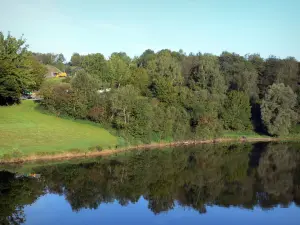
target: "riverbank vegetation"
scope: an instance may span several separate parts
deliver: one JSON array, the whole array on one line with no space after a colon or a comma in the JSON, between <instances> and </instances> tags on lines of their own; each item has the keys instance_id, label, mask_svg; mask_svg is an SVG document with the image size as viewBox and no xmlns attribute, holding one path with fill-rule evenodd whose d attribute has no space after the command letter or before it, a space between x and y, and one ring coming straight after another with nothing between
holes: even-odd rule
<instances>
[{"instance_id":1,"label":"riverbank vegetation","mask_svg":"<svg viewBox=\"0 0 300 225\"><path fill-rule=\"evenodd\" d=\"M199 53L187 55L181 51L162 50L156 53L151 50L147 50L140 56L132 59L124 53L113 53L107 60L101 53L85 55L74 54L69 64L80 69L75 72L69 83L55 85L42 88L44 99L42 105L47 109L57 115L67 115L74 118L85 119L100 123L115 130L130 143L148 143L154 141L168 140L203 139L220 137L224 131L238 132L258 132L265 135L276 136L287 136L298 122L298 111L300 106L298 101L299 87L299 62L293 58L280 59L272 56L264 60L257 54L242 56L234 53L224 52L219 56Z\"/></svg>"},{"instance_id":2,"label":"riverbank vegetation","mask_svg":"<svg viewBox=\"0 0 300 225\"><path fill-rule=\"evenodd\" d=\"M129 145L166 141L213 139L227 134L256 133L272 136L288 136L293 131L297 131L296 125L299 121L298 113L300 108L299 93L299 62L293 57L281 59L274 56L264 59L257 54L242 56L235 53L223 52L220 56L204 53L194 53L186 54L181 50L177 52L166 49L156 52L147 49L141 56L131 58L124 52L112 53L107 59L100 53L84 55L75 52L68 63L62 54L42 53L33 53L28 51L24 39L17 39L10 35L5 36L0 32L0 104L5 105L20 103L20 98L23 90L40 90L40 94L43 98L40 105L47 112L57 116L90 121L98 124L120 137ZM46 65L54 66L68 73L69 77L58 82L45 82L44 71ZM48 123L53 127L58 125ZM7 128L3 125L1 131ZM80 141L85 141L82 135ZM78 125L77 131L82 130ZM60 140L64 139L63 134Z\"/></svg>"}]
</instances>

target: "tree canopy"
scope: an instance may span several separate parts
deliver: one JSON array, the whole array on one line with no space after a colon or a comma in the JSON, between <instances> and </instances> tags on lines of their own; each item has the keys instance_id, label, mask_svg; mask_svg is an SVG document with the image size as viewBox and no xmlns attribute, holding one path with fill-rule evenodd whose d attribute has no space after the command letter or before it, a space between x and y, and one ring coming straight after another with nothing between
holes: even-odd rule
<instances>
[{"instance_id":1,"label":"tree canopy","mask_svg":"<svg viewBox=\"0 0 300 225\"><path fill-rule=\"evenodd\" d=\"M297 113L295 112L295 108L297 101L297 96L289 86L285 86L283 83L275 84L270 86L262 102L261 108L262 116L263 121L270 135L284 135L288 134L291 127L293 123L297 118Z\"/></svg>"},{"instance_id":2,"label":"tree canopy","mask_svg":"<svg viewBox=\"0 0 300 225\"><path fill-rule=\"evenodd\" d=\"M34 76L35 72L34 70L39 70L36 65L34 59L28 58L29 54L27 50L27 46L25 45L25 41L22 37L18 39L8 34L5 38L4 33L0 32L0 105L11 104L19 101L21 95L23 91L31 86L35 86L36 85ZM32 71L29 70L32 69Z\"/></svg>"}]
</instances>

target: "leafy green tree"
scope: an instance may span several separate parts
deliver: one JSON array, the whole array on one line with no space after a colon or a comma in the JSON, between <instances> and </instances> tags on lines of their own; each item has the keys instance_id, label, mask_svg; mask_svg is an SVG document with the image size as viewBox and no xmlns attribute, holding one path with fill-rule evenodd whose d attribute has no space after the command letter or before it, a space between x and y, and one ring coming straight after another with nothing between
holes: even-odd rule
<instances>
[{"instance_id":1,"label":"leafy green tree","mask_svg":"<svg viewBox=\"0 0 300 225\"><path fill-rule=\"evenodd\" d=\"M152 127L153 135L152 133L153 138L155 141L168 140L172 139L173 130L174 116L174 115L168 106L164 103L160 103L160 102L156 100L152 100L152 104L153 114Z\"/></svg>"},{"instance_id":2,"label":"leafy green tree","mask_svg":"<svg viewBox=\"0 0 300 225\"><path fill-rule=\"evenodd\" d=\"M75 66L80 67L82 62L80 61L82 61L81 57L79 53L73 53L72 57L71 55L71 59L70 61L72 66Z\"/></svg>"},{"instance_id":3,"label":"leafy green tree","mask_svg":"<svg viewBox=\"0 0 300 225\"><path fill-rule=\"evenodd\" d=\"M62 53L57 54L51 53L32 53L33 55L37 60L43 64L48 65L52 65L58 68L59 70L64 71L65 71L66 64L65 66L66 59Z\"/></svg>"},{"instance_id":4,"label":"leafy green tree","mask_svg":"<svg viewBox=\"0 0 300 225\"><path fill-rule=\"evenodd\" d=\"M128 65L130 64L132 60L131 59L125 52L115 52L111 54L111 58L116 57L121 59Z\"/></svg>"},{"instance_id":5,"label":"leafy green tree","mask_svg":"<svg viewBox=\"0 0 300 225\"><path fill-rule=\"evenodd\" d=\"M260 80L261 89L264 95L268 91L268 86L272 85L274 83L282 83L291 87L294 92L298 89L299 75L299 67L298 62L294 59L296 58L289 57L283 60L275 57L276 56L271 56L266 60L265 65L265 69L263 75Z\"/></svg>"},{"instance_id":6,"label":"leafy green tree","mask_svg":"<svg viewBox=\"0 0 300 225\"><path fill-rule=\"evenodd\" d=\"M132 107L131 117L128 128L129 133L135 138L142 141L143 142L150 143L152 138L151 136L152 132L152 121L154 120L152 107L148 99L143 97L140 97L136 99L133 109Z\"/></svg>"},{"instance_id":7,"label":"leafy green tree","mask_svg":"<svg viewBox=\"0 0 300 225\"><path fill-rule=\"evenodd\" d=\"M208 100L203 100L201 101L201 105L194 106L193 111L193 126L194 138L196 139L200 138L201 139L214 138L220 136L220 135L222 131L222 123L219 119L219 114L216 108L218 108L218 105L211 102L207 99Z\"/></svg>"},{"instance_id":8,"label":"leafy green tree","mask_svg":"<svg viewBox=\"0 0 300 225\"><path fill-rule=\"evenodd\" d=\"M48 65L54 65L56 62L56 58L57 58L55 54L51 53L33 53L34 57L43 64Z\"/></svg>"},{"instance_id":9,"label":"leafy green tree","mask_svg":"<svg viewBox=\"0 0 300 225\"><path fill-rule=\"evenodd\" d=\"M150 96L148 87L150 83L150 80L146 69L139 67L132 67L130 68L131 72L130 71L131 75L129 79L129 83L140 90L142 95Z\"/></svg>"},{"instance_id":10,"label":"leafy green tree","mask_svg":"<svg viewBox=\"0 0 300 225\"><path fill-rule=\"evenodd\" d=\"M168 52L162 52L158 55L148 63L147 69L150 77L153 79L160 77L166 78L172 85L177 85L182 84L183 80L183 78L181 72L181 67L177 60L173 58L171 54Z\"/></svg>"},{"instance_id":11,"label":"leafy green tree","mask_svg":"<svg viewBox=\"0 0 300 225\"><path fill-rule=\"evenodd\" d=\"M114 87L118 87L123 86L129 83L129 81L131 73L129 66L129 64L122 58L125 56L117 54L113 54L110 58L107 63L108 67L108 73L109 77L106 78L107 82L112 83L110 84Z\"/></svg>"},{"instance_id":12,"label":"leafy green tree","mask_svg":"<svg viewBox=\"0 0 300 225\"><path fill-rule=\"evenodd\" d=\"M39 90L39 89L44 81L45 79L45 75L47 72L47 71L46 67L37 60L34 56L30 55L29 57L28 55L27 61L31 78L32 78L33 82L28 88L31 90Z\"/></svg>"},{"instance_id":13,"label":"leafy green tree","mask_svg":"<svg viewBox=\"0 0 300 225\"><path fill-rule=\"evenodd\" d=\"M227 96L227 98L224 103L224 107L222 115L222 118L224 123L224 127L225 129L236 130L244 130L251 129L251 127L252 129L250 117L251 119L251 108L249 98L244 92L234 91L230 91Z\"/></svg>"},{"instance_id":14,"label":"leafy green tree","mask_svg":"<svg viewBox=\"0 0 300 225\"><path fill-rule=\"evenodd\" d=\"M97 54L89 54L81 57L82 59L81 63L81 67L88 73L97 78L103 80L107 80L107 64L105 59L103 55L99 53L95 53Z\"/></svg>"},{"instance_id":15,"label":"leafy green tree","mask_svg":"<svg viewBox=\"0 0 300 225\"><path fill-rule=\"evenodd\" d=\"M174 103L178 94L178 90L177 86L180 86L183 82L183 77L181 73L181 69L180 65L177 60L173 58L171 54L167 50L166 52L162 52L153 59L148 62L147 69L151 82L150 89L154 97L156 97L160 100L167 103Z\"/></svg>"},{"instance_id":16,"label":"leafy green tree","mask_svg":"<svg viewBox=\"0 0 300 225\"><path fill-rule=\"evenodd\" d=\"M99 91L101 86L100 81L83 71L80 71L72 78L71 83L72 89L76 90L79 93L87 100L88 104L88 108L92 107L96 102L98 97L99 97Z\"/></svg>"},{"instance_id":17,"label":"leafy green tree","mask_svg":"<svg viewBox=\"0 0 300 225\"><path fill-rule=\"evenodd\" d=\"M284 135L288 134L291 127L296 120L297 116L294 108L297 102L297 96L289 86L285 86L285 85L281 83L279 84L274 84L270 86L262 102L261 109L262 119L267 130L269 134L278 136L280 135Z\"/></svg>"},{"instance_id":18,"label":"leafy green tree","mask_svg":"<svg viewBox=\"0 0 300 225\"><path fill-rule=\"evenodd\" d=\"M152 93L153 96L157 98L161 101L170 104L175 104L177 100L178 93L178 89L177 87L172 85L172 84L168 78L160 77L156 77L158 78L153 79L151 85L150 84L150 89Z\"/></svg>"},{"instance_id":19,"label":"leafy green tree","mask_svg":"<svg viewBox=\"0 0 300 225\"><path fill-rule=\"evenodd\" d=\"M221 95L226 91L225 81L223 76L221 74L219 68L219 62L218 57L214 56L210 54L205 54L198 57L197 63L190 71L190 75L188 83L191 89L197 90L198 89L204 89L208 90L211 94L215 93Z\"/></svg>"},{"instance_id":20,"label":"leafy green tree","mask_svg":"<svg viewBox=\"0 0 300 225\"><path fill-rule=\"evenodd\" d=\"M66 115L81 119L86 118L88 112L87 105L88 107L87 100L81 92L75 89L73 89L69 83L61 83L57 84L50 84L44 85L41 90L41 94L43 97L42 105L47 109L58 116L63 115L61 116L66 116Z\"/></svg>"},{"instance_id":21,"label":"leafy green tree","mask_svg":"<svg viewBox=\"0 0 300 225\"><path fill-rule=\"evenodd\" d=\"M191 78L191 74L199 64L199 56L197 56L191 53L189 56L184 57L184 58L181 64L182 70L182 74L184 78L185 84L189 85Z\"/></svg>"},{"instance_id":22,"label":"leafy green tree","mask_svg":"<svg viewBox=\"0 0 300 225\"><path fill-rule=\"evenodd\" d=\"M250 62L255 69L257 73L258 76L257 81L258 88L259 90L258 95L260 99L264 96L264 94L263 92L266 87L264 85L263 80L265 79L264 76L265 66L265 62L263 58L258 54L253 54L249 55L246 55L246 59Z\"/></svg>"},{"instance_id":23,"label":"leafy green tree","mask_svg":"<svg viewBox=\"0 0 300 225\"><path fill-rule=\"evenodd\" d=\"M116 128L124 128L130 123L132 115L133 109L137 100L139 97L139 91L132 86L130 85L126 85L128 86L121 87L114 92L110 97L112 114L113 116L113 122Z\"/></svg>"},{"instance_id":24,"label":"leafy green tree","mask_svg":"<svg viewBox=\"0 0 300 225\"><path fill-rule=\"evenodd\" d=\"M279 78L277 80L278 83L283 83L286 85L291 87L294 92L298 90L299 88L299 80L300 82L299 75L299 64L297 60L293 57L288 57L282 60L282 71Z\"/></svg>"},{"instance_id":25,"label":"leafy green tree","mask_svg":"<svg viewBox=\"0 0 300 225\"><path fill-rule=\"evenodd\" d=\"M252 63L245 58L235 53L223 52L220 57L220 62L221 70L225 77L226 82L229 90L243 91L249 95L249 97L254 98L254 99L258 97L258 89L257 85L258 81L258 73Z\"/></svg>"},{"instance_id":26,"label":"leafy green tree","mask_svg":"<svg viewBox=\"0 0 300 225\"><path fill-rule=\"evenodd\" d=\"M153 50L147 49L149 50L145 50L141 56L137 59L137 66L140 67L146 68L148 64L148 62L155 58L155 52Z\"/></svg>"},{"instance_id":27,"label":"leafy green tree","mask_svg":"<svg viewBox=\"0 0 300 225\"><path fill-rule=\"evenodd\" d=\"M55 61L57 63L65 63L66 60L63 54L61 53L57 55Z\"/></svg>"},{"instance_id":28,"label":"leafy green tree","mask_svg":"<svg viewBox=\"0 0 300 225\"><path fill-rule=\"evenodd\" d=\"M0 34L0 105L12 104L19 102L21 95L22 91L35 84L31 76L27 59L28 59L27 47L23 38L17 39L9 34L5 37L1 31Z\"/></svg>"},{"instance_id":29,"label":"leafy green tree","mask_svg":"<svg viewBox=\"0 0 300 225\"><path fill-rule=\"evenodd\" d=\"M192 135L191 133L190 122L190 115L183 107L177 106L171 108L171 115L173 115L173 131L172 136L174 139L175 140L181 140L190 139Z\"/></svg>"}]
</instances>

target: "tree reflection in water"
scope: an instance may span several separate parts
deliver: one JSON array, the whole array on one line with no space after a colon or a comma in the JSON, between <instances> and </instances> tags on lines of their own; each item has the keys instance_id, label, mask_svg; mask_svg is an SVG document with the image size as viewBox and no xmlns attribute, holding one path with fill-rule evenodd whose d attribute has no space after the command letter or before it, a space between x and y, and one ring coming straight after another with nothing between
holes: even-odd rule
<instances>
[{"instance_id":1,"label":"tree reflection in water","mask_svg":"<svg viewBox=\"0 0 300 225\"><path fill-rule=\"evenodd\" d=\"M252 209L256 206L266 209L271 209L278 205L287 206L293 202L300 206L300 153L298 144L260 143L251 145L246 143L233 145L207 145L161 150L130 152L125 154L98 159L92 162L71 164L66 162L54 165L34 167L31 171L43 175L41 180L25 177L16 179L13 173L5 172L0 172L0 224L20 224L26 220L23 211L23 207L34 202L38 197L50 192L55 194L64 195L74 211L78 211L84 208L95 209L101 204L112 202L116 200L123 206L136 202L142 197L148 201L148 207L153 213L157 214L173 209L175 205L192 208L202 213L207 213L206 206L211 205L217 205L223 207L236 206L247 209Z\"/></svg>"}]
</instances>

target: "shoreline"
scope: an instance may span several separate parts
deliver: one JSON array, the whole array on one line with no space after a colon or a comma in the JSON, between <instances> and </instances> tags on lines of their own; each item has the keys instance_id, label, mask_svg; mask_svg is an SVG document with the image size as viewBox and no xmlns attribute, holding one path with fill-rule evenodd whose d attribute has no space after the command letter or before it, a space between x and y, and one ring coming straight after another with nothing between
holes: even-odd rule
<instances>
[{"instance_id":1,"label":"shoreline","mask_svg":"<svg viewBox=\"0 0 300 225\"><path fill-rule=\"evenodd\" d=\"M191 140L172 142L168 143L168 142L155 143L139 145L126 147L122 148L112 149L105 149L101 151L94 151L83 153L85 152L71 152L59 153L52 155L33 155L25 156L20 158L16 158L0 160L0 164L14 164L27 162L34 161L42 161L61 160L77 158L82 158L102 156L107 156L123 152L137 150L150 150L156 148L170 147L179 146L184 146L206 144L224 143L233 142L245 143L250 142L268 142L290 140L295 140L295 138L283 138L261 137L255 138L220 138L204 140Z\"/></svg>"}]
</instances>

